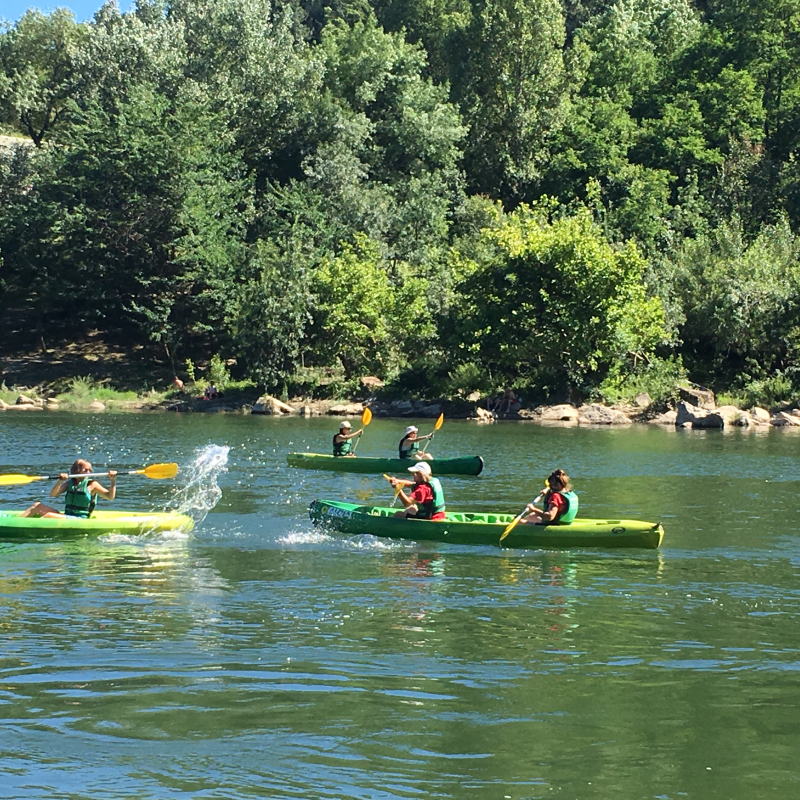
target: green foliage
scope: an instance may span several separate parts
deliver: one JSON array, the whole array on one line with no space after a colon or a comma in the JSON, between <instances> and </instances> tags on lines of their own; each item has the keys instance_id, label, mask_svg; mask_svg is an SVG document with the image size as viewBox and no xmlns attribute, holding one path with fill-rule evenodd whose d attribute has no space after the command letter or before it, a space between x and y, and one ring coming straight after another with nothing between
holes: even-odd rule
<instances>
[{"instance_id":1,"label":"green foliage","mask_svg":"<svg viewBox=\"0 0 800 800\"><path fill-rule=\"evenodd\" d=\"M218 354L214 354L211 358L208 371L208 377L210 382L215 384L218 390L222 391L231 384L231 376L224 359Z\"/></svg>"},{"instance_id":2,"label":"green foliage","mask_svg":"<svg viewBox=\"0 0 800 800\"><path fill-rule=\"evenodd\" d=\"M605 379L598 387L595 393L598 399L606 403L631 402L641 393L648 393L656 405L665 405L678 399L678 389L680 385L685 385L688 379L687 374L680 357L670 357L665 359L654 357L653 359L637 365L629 371L623 371L617 368L612 369Z\"/></svg>"},{"instance_id":3,"label":"green foliage","mask_svg":"<svg viewBox=\"0 0 800 800\"><path fill-rule=\"evenodd\" d=\"M137 394L131 391L121 392L95 381L92 377L73 377L69 382L67 390L57 395L57 400L66 407L85 408L96 400L105 403L132 401L137 400Z\"/></svg>"},{"instance_id":4,"label":"green foliage","mask_svg":"<svg viewBox=\"0 0 800 800\"><path fill-rule=\"evenodd\" d=\"M718 396L718 403L735 405L741 408L751 408L757 406L769 409L795 403L800 393L796 374L793 381L792 376L781 373L777 373L764 379L751 381L738 388L734 387L730 393L725 393Z\"/></svg>"},{"instance_id":5,"label":"green foliage","mask_svg":"<svg viewBox=\"0 0 800 800\"><path fill-rule=\"evenodd\" d=\"M649 357L664 337L664 318L660 301L646 296L643 280L644 261L634 244L613 249L586 212L548 222L544 209L520 207L501 228L485 232L487 251L468 273L473 272L460 287L461 303L454 311L454 331L464 356L479 361L499 377L518 377L536 383L536 378L550 380L573 392L584 393L610 371Z\"/></svg>"}]
</instances>

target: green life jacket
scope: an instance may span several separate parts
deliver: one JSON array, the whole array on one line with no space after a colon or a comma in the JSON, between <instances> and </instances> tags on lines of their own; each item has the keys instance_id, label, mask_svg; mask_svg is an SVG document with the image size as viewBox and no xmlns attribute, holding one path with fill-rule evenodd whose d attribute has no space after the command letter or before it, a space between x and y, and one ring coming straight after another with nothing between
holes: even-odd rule
<instances>
[{"instance_id":1,"label":"green life jacket","mask_svg":"<svg viewBox=\"0 0 800 800\"><path fill-rule=\"evenodd\" d=\"M433 514L445 511L445 502L444 495L441 484L438 478L430 477L428 482L433 492L433 498L431 502L422 504L416 517L420 519L431 519Z\"/></svg>"},{"instance_id":2,"label":"green life jacket","mask_svg":"<svg viewBox=\"0 0 800 800\"><path fill-rule=\"evenodd\" d=\"M86 478L76 484L75 479L70 479L68 487L65 493L65 515L74 517L89 518L91 515L96 505L96 498L89 490L89 485L92 479Z\"/></svg>"},{"instance_id":3,"label":"green life jacket","mask_svg":"<svg viewBox=\"0 0 800 800\"><path fill-rule=\"evenodd\" d=\"M399 458L404 459L408 459L418 452L420 448L420 442L417 440L412 440L410 447L405 450L403 446L408 438L408 434L401 439L399 446Z\"/></svg>"},{"instance_id":4,"label":"green life jacket","mask_svg":"<svg viewBox=\"0 0 800 800\"><path fill-rule=\"evenodd\" d=\"M337 443L337 437L339 434L333 436L333 456L348 456L352 451L352 439L347 439Z\"/></svg>"},{"instance_id":5,"label":"green life jacket","mask_svg":"<svg viewBox=\"0 0 800 800\"><path fill-rule=\"evenodd\" d=\"M558 493L567 500L568 504L567 511L562 514L554 521L557 524L564 524L572 522L576 518L578 511L579 503L577 495L573 491L563 492ZM545 499L545 509L547 508L547 504L550 497L555 492L549 492Z\"/></svg>"}]
</instances>

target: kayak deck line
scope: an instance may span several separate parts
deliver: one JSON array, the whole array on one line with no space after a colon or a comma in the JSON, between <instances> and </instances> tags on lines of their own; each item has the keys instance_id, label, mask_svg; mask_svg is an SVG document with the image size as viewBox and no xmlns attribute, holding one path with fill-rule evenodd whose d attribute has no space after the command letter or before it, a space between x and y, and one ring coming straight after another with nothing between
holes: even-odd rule
<instances>
[{"instance_id":1,"label":"kayak deck line","mask_svg":"<svg viewBox=\"0 0 800 800\"><path fill-rule=\"evenodd\" d=\"M508 513L446 512L446 520L438 521L407 519L395 516L398 509L325 500L314 500L309 509L309 515L314 523L340 533L365 534L417 541L431 541L514 548L528 548L563 549L583 547L617 548L630 547L654 549L660 546L664 533L662 524L636 520L579 518L568 524L538 525L519 525L500 543L500 535L516 516Z\"/></svg>"},{"instance_id":2,"label":"kayak deck line","mask_svg":"<svg viewBox=\"0 0 800 800\"><path fill-rule=\"evenodd\" d=\"M307 453L288 453L287 462L289 466L298 468L367 474L374 474L388 472L405 472L413 463L418 463L416 459L384 458L378 457L351 457L343 456L337 457L329 454ZM468 456L449 458L433 458L429 462L435 475L464 475L477 476L482 472L484 465L483 459L479 456Z\"/></svg>"},{"instance_id":3,"label":"kayak deck line","mask_svg":"<svg viewBox=\"0 0 800 800\"><path fill-rule=\"evenodd\" d=\"M90 518L71 517L45 518L23 517L21 510L0 510L0 540L42 539L71 538L108 533L136 534L177 530L188 532L195 526L192 517L175 512L145 512L96 510Z\"/></svg>"}]
</instances>

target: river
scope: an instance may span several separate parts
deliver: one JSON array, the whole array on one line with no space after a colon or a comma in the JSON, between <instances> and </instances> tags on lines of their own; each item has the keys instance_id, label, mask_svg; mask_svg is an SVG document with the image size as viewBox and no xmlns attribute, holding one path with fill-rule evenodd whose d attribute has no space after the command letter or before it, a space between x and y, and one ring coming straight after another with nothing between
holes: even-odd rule
<instances>
[{"instance_id":1,"label":"river","mask_svg":"<svg viewBox=\"0 0 800 800\"><path fill-rule=\"evenodd\" d=\"M477 424L446 420L430 449L442 456L481 454L487 466L479 478L443 477L449 509L519 511L558 465L570 473L585 516L662 520L666 533L661 550L573 551L502 550L328 536L311 527L306 508L315 496L389 502L393 494L381 476L338 475L286 468L289 451L328 451L335 421L201 414L80 415L57 412L0 415L3 432L2 473L57 474L82 455L103 471L177 460L185 474L209 445L230 447L220 500L193 533L0 544L3 649L0 658L0 793L3 798L451 798L461 800L542 798L696 800L791 797L798 788L800 631L799 438L794 430L677 431L638 426L622 429L545 427L531 423ZM174 495L176 482L120 476L115 509L161 509ZM359 446L361 456L392 453L407 422L374 418ZM47 496L51 482L0 487L0 507L22 507Z\"/></svg>"}]
</instances>

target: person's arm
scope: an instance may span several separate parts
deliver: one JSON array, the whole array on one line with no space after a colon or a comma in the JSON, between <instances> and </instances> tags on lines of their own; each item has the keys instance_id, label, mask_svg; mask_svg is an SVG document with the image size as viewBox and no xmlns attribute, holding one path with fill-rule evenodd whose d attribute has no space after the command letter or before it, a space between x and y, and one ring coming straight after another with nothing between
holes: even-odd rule
<instances>
[{"instance_id":1,"label":"person's arm","mask_svg":"<svg viewBox=\"0 0 800 800\"><path fill-rule=\"evenodd\" d=\"M69 478L67 473L59 473L59 479L56 483L52 488L50 492L50 497L57 497L65 491L67 487Z\"/></svg>"},{"instance_id":2,"label":"person's arm","mask_svg":"<svg viewBox=\"0 0 800 800\"><path fill-rule=\"evenodd\" d=\"M99 494L110 500L114 500L116 495L116 479L117 471L110 469L109 474L110 487L108 490L96 481L92 481L89 488L93 494Z\"/></svg>"},{"instance_id":3,"label":"person's arm","mask_svg":"<svg viewBox=\"0 0 800 800\"><path fill-rule=\"evenodd\" d=\"M348 435L344 435L342 436L346 439L350 439L354 437L359 436L363 433L363 428Z\"/></svg>"}]
</instances>

